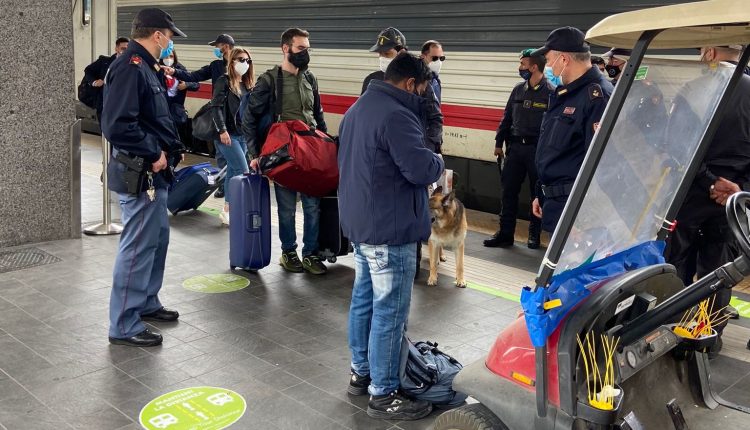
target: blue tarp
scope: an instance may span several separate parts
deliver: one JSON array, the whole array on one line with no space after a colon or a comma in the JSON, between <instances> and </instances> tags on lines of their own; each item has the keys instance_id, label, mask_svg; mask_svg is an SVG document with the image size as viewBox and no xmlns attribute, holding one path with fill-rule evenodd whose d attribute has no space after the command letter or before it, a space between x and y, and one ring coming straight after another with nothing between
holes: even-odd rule
<instances>
[{"instance_id":1,"label":"blue tarp","mask_svg":"<svg viewBox=\"0 0 750 430\"><path fill-rule=\"evenodd\" d=\"M548 288L540 288L535 291L528 286L523 289L521 295L521 303L524 310L527 327L532 343L536 347L544 346L548 337L557 327L566 314L583 299L591 293L588 287L599 281L618 275L627 271L662 263L665 261L663 256L665 241L649 241L594 262L584 264L578 267L553 276ZM543 304L556 299L561 299L561 306L545 311Z\"/></svg>"}]
</instances>

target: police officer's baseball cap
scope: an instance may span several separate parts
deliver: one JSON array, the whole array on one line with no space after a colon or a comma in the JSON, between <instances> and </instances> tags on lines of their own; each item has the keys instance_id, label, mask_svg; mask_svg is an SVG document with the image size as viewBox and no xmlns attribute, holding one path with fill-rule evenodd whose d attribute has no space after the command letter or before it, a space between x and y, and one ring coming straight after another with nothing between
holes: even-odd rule
<instances>
[{"instance_id":1,"label":"police officer's baseball cap","mask_svg":"<svg viewBox=\"0 0 750 430\"><path fill-rule=\"evenodd\" d=\"M174 34L176 36L186 37L186 34L184 33L176 27L171 16L164 11L158 8L147 8L139 11L132 23L133 28L143 28L170 29Z\"/></svg>"},{"instance_id":2,"label":"police officer's baseball cap","mask_svg":"<svg viewBox=\"0 0 750 430\"><path fill-rule=\"evenodd\" d=\"M404 35L397 29L392 26L381 31L379 34L375 44L368 50L371 52L384 52L397 47L406 48L406 40Z\"/></svg>"},{"instance_id":3,"label":"police officer's baseball cap","mask_svg":"<svg viewBox=\"0 0 750 430\"><path fill-rule=\"evenodd\" d=\"M525 58L537 56L544 56L541 54L535 54L535 52L539 50L537 50L533 48L528 48L521 51L519 58Z\"/></svg>"},{"instance_id":4,"label":"police officer's baseball cap","mask_svg":"<svg viewBox=\"0 0 750 430\"><path fill-rule=\"evenodd\" d=\"M233 37L228 34L221 34L213 41L208 43L208 45L215 46L220 43L228 44L232 46L235 46L235 42L233 38Z\"/></svg>"},{"instance_id":5,"label":"police officer's baseball cap","mask_svg":"<svg viewBox=\"0 0 750 430\"><path fill-rule=\"evenodd\" d=\"M567 26L553 30L549 35L543 47L532 52L530 56L543 55L552 50L560 52L568 52L572 53L585 52L590 52L590 46L585 40L585 34L580 30L574 27Z\"/></svg>"},{"instance_id":6,"label":"police officer's baseball cap","mask_svg":"<svg viewBox=\"0 0 750 430\"><path fill-rule=\"evenodd\" d=\"M613 48L612 48L601 56L603 58L607 58L614 57L622 60L627 61L631 55L632 51L630 49L620 48Z\"/></svg>"}]
</instances>

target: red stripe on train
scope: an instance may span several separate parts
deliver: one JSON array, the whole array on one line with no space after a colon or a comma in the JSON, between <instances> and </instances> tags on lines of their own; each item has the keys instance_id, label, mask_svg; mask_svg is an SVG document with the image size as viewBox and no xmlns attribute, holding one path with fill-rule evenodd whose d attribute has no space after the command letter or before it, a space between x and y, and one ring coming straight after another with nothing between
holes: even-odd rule
<instances>
[{"instance_id":1,"label":"red stripe on train","mask_svg":"<svg viewBox=\"0 0 750 430\"><path fill-rule=\"evenodd\" d=\"M448 126L481 130L495 131L503 115L503 109L466 106L465 105L443 104L442 109L444 116L444 124ZM350 96L326 94L321 94L321 101L323 105L324 111L337 114L344 114L359 97L354 96ZM200 85L199 91L188 93L191 98L211 99L212 85L204 83Z\"/></svg>"}]
</instances>

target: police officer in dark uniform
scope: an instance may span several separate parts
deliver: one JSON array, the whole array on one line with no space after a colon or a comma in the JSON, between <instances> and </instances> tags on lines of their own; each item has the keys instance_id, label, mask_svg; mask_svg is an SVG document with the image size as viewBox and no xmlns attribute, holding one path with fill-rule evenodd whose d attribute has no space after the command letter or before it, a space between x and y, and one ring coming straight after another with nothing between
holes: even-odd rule
<instances>
[{"instance_id":1,"label":"police officer in dark uniform","mask_svg":"<svg viewBox=\"0 0 750 430\"><path fill-rule=\"evenodd\" d=\"M729 228L724 206L729 196L742 190L750 190L750 76L743 75L732 95L727 110L707 151L700 169L690 188L676 219L677 223L675 231L670 234L665 254L667 261L675 266L678 274L686 285L691 284L695 276L702 277L724 264L735 259L740 253L739 246ZM704 106L691 106L682 91L700 91L706 87L699 82L703 79L710 79L710 65L707 73L687 85L675 98L670 117L670 127L685 128L701 122L697 113ZM706 47L701 50L701 61L710 64L722 61L737 63L743 47L738 45L725 47ZM731 290L723 289L716 293L713 312L728 307L731 297ZM717 356L722 346L721 337L708 353L710 358ZM726 323L715 327L720 336ZM672 142L677 146L681 142ZM667 132L667 140L671 134Z\"/></svg>"},{"instance_id":2,"label":"police officer in dark uniform","mask_svg":"<svg viewBox=\"0 0 750 430\"><path fill-rule=\"evenodd\" d=\"M623 48L612 48L601 57L606 60L605 70L608 76L611 80L612 85L616 85L629 58L632 50Z\"/></svg>"},{"instance_id":3,"label":"police officer in dark uniform","mask_svg":"<svg viewBox=\"0 0 750 430\"><path fill-rule=\"evenodd\" d=\"M519 75L525 80L515 86L511 93L495 138L498 157L502 157L502 149L504 142L506 147L504 167L501 174L502 193L502 208L500 216L500 229L490 238L484 241L484 247L508 247L513 245L518 207L518 197L524 180L528 174L531 191L529 195L534 196L537 179L535 160L538 138L543 116L547 108L549 98L554 89L544 76L545 59L543 55L532 56L533 49L525 49L520 56ZM538 249L540 245L540 226L541 220L532 214L530 220L527 246L532 249Z\"/></svg>"},{"instance_id":4,"label":"police officer in dark uniform","mask_svg":"<svg viewBox=\"0 0 750 430\"><path fill-rule=\"evenodd\" d=\"M388 27L380 32L374 45L370 48L369 52L377 52L379 56L379 70L371 73L364 79L361 91L361 95L366 91L371 80L378 80L383 81L385 78L385 71L390 63L401 51L406 49L406 38L399 30L393 27Z\"/></svg>"},{"instance_id":5,"label":"police officer in dark uniform","mask_svg":"<svg viewBox=\"0 0 750 430\"><path fill-rule=\"evenodd\" d=\"M535 161L539 178L536 189L536 198L532 204L533 214L542 219L542 227L545 231L553 232L561 215L577 175L613 89L611 84L590 61L590 49L581 30L571 27L562 27L551 32L544 46L531 55L545 55L554 76L559 76L563 82L553 92L550 98L548 109L543 118Z\"/></svg>"},{"instance_id":6,"label":"police officer in dark uniform","mask_svg":"<svg viewBox=\"0 0 750 430\"><path fill-rule=\"evenodd\" d=\"M108 186L114 192L118 192L124 226L114 267L110 306L109 341L114 344L145 347L162 344L162 336L147 329L141 320L174 321L179 317L177 312L163 307L158 297L162 284L169 237L169 225L167 217L167 187L172 178L171 169L179 162L183 148L170 115L163 76L156 60L168 57L173 48L172 36L186 36L175 25L170 15L160 9L151 8L140 10L132 23L132 39L127 50L112 63L106 78L101 126L104 135L114 147L108 166L109 179Z\"/></svg>"},{"instance_id":7,"label":"police officer in dark uniform","mask_svg":"<svg viewBox=\"0 0 750 430\"><path fill-rule=\"evenodd\" d=\"M103 102L103 89L104 81L108 68L117 57L127 49L129 39L124 37L119 37L115 43L115 53L110 56L101 56L94 62L87 66L84 70L84 76L83 83L85 89L79 88L79 99L90 107L96 109L97 119L101 119L101 114Z\"/></svg>"}]
</instances>

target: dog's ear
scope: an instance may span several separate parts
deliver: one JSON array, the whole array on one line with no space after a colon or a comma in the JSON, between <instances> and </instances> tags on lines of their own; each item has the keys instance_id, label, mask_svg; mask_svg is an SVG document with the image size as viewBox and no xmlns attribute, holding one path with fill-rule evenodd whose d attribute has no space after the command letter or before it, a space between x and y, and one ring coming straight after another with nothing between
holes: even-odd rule
<instances>
[{"instance_id":1,"label":"dog's ear","mask_svg":"<svg viewBox=\"0 0 750 430\"><path fill-rule=\"evenodd\" d=\"M447 207L448 207L452 204L455 197L455 193L456 192L452 191L451 192L443 197L442 202L442 206Z\"/></svg>"},{"instance_id":2,"label":"dog's ear","mask_svg":"<svg viewBox=\"0 0 750 430\"><path fill-rule=\"evenodd\" d=\"M442 186L438 186L433 192L432 194L433 196L438 194L441 193L442 193L443 188Z\"/></svg>"}]
</instances>

